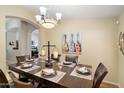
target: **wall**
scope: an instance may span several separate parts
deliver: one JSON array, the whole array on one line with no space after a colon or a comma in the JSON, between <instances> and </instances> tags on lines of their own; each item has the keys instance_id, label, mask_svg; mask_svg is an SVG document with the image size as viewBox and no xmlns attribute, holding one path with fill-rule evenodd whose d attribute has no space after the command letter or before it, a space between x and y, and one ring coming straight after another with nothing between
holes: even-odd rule
<instances>
[{"instance_id":1,"label":"wall","mask_svg":"<svg viewBox=\"0 0 124 93\"><path fill-rule=\"evenodd\" d=\"M35 14L30 11L26 9L21 6L0 6L0 53L1 51L0 56L0 68L5 72L3 73L7 73L7 69L6 58L6 26L5 28L6 20L6 16L13 16L21 18L33 24L38 27L36 21L35 20L35 16L34 18ZM41 35L44 35L42 33L41 31ZM43 40L42 36L41 39ZM40 29L39 29L40 31L42 30Z\"/></svg>"},{"instance_id":2,"label":"wall","mask_svg":"<svg viewBox=\"0 0 124 93\"><path fill-rule=\"evenodd\" d=\"M19 49L17 50L12 48L16 47L16 40L20 41L19 40L19 35L18 35L20 31L21 24L21 20L16 18L8 18L7 16L6 21L6 57L7 61L6 59L7 63L7 64L11 64L16 63L16 55L19 55L20 53ZM12 42L13 40L14 44L13 46L9 45L9 42Z\"/></svg>"},{"instance_id":3,"label":"wall","mask_svg":"<svg viewBox=\"0 0 124 93\"><path fill-rule=\"evenodd\" d=\"M19 36L20 45L19 43L20 52L20 55L31 55L31 36L32 30L33 32L35 28L36 29L34 26L26 22L22 21L21 24L21 29L20 27L21 30Z\"/></svg>"},{"instance_id":4,"label":"wall","mask_svg":"<svg viewBox=\"0 0 124 93\"><path fill-rule=\"evenodd\" d=\"M61 46L62 34L67 33L75 32L79 32L81 33L82 41L82 53L80 56L80 62L84 64L92 65L93 67L93 71L94 73L97 66L99 63L100 62L104 63L106 67L107 67L109 72L105 79L105 80L110 81L116 83L117 83L117 64L118 66L117 59L117 26L118 25L114 24L113 18L101 18L93 19L87 18L89 19L84 19L64 20L53 29L46 31L46 41L50 40L52 44L56 44L59 50L60 53L61 51Z\"/></svg>"},{"instance_id":5,"label":"wall","mask_svg":"<svg viewBox=\"0 0 124 93\"><path fill-rule=\"evenodd\" d=\"M118 81L121 87L124 87L124 54L123 56L119 49L118 47L118 62L119 66L118 69L119 67L118 72ZM119 38L119 33L122 32L124 32L124 11L119 18L119 27L118 36Z\"/></svg>"},{"instance_id":6,"label":"wall","mask_svg":"<svg viewBox=\"0 0 124 93\"><path fill-rule=\"evenodd\" d=\"M12 64L16 62L16 55L19 55L20 53L20 51L18 50L13 49L15 46L16 48L16 40L19 40L16 38L19 31L18 32L18 28L14 28L9 30L8 31L6 34L7 38L6 39L6 52L7 50L6 55L6 59L8 60L6 60L8 64ZM14 45L9 45L10 42L14 42Z\"/></svg>"}]
</instances>

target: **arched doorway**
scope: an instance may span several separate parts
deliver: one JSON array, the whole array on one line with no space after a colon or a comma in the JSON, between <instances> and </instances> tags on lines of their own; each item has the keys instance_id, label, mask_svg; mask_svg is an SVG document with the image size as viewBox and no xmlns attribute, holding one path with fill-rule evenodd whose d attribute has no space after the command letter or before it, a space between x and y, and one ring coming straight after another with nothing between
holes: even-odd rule
<instances>
[{"instance_id":1,"label":"arched doorway","mask_svg":"<svg viewBox=\"0 0 124 93\"><path fill-rule=\"evenodd\" d=\"M38 26L33 25L26 21L20 18L14 17L6 17L6 59L8 64L12 64L17 62L16 60L16 56L24 55L28 55L32 56L32 32L38 31L39 32L38 28L39 30ZM40 44L37 44L37 52L39 52L39 47L38 45ZM37 40L40 41L39 34L37 36ZM39 43L38 41L37 43Z\"/></svg>"}]
</instances>

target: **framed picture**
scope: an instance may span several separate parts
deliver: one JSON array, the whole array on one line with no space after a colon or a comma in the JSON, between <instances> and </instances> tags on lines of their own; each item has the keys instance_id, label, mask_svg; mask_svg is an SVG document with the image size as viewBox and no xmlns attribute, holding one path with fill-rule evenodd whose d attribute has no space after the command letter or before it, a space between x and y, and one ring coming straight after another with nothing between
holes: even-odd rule
<instances>
[{"instance_id":1,"label":"framed picture","mask_svg":"<svg viewBox=\"0 0 124 93\"><path fill-rule=\"evenodd\" d=\"M124 56L124 32L120 32L119 39L119 46L120 50Z\"/></svg>"},{"instance_id":2,"label":"framed picture","mask_svg":"<svg viewBox=\"0 0 124 93\"><path fill-rule=\"evenodd\" d=\"M82 48L81 41L81 37L79 33L70 33L68 34L63 34L62 39L62 52L65 53L72 53L81 54Z\"/></svg>"}]
</instances>

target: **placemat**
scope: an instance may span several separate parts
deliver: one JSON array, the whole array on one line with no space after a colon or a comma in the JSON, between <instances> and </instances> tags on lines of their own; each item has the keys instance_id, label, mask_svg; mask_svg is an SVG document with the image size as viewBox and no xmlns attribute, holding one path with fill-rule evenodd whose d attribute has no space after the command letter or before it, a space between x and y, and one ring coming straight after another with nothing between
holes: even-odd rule
<instances>
[{"instance_id":1,"label":"placemat","mask_svg":"<svg viewBox=\"0 0 124 93\"><path fill-rule=\"evenodd\" d=\"M26 72L27 72L40 68L40 66L34 65L33 66L33 67L25 69L22 69L21 66L15 67L18 69L20 69Z\"/></svg>"},{"instance_id":2,"label":"placemat","mask_svg":"<svg viewBox=\"0 0 124 93\"><path fill-rule=\"evenodd\" d=\"M83 75L76 72L77 67L77 65L73 71L72 71L70 75L72 76L76 76L77 77L86 79L91 80L92 79L92 75Z\"/></svg>"},{"instance_id":3,"label":"placemat","mask_svg":"<svg viewBox=\"0 0 124 93\"><path fill-rule=\"evenodd\" d=\"M40 74L43 73L41 71L35 74L35 75L39 77L41 77L51 81L57 83L63 78L66 73L61 71L57 71L57 75L53 77L49 78L44 77Z\"/></svg>"}]
</instances>

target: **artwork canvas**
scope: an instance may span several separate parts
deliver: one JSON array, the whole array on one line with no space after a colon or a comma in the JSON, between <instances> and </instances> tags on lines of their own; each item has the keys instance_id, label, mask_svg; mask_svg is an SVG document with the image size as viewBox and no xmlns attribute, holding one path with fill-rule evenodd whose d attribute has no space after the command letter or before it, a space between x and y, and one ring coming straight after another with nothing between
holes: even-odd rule
<instances>
[{"instance_id":1,"label":"artwork canvas","mask_svg":"<svg viewBox=\"0 0 124 93\"><path fill-rule=\"evenodd\" d=\"M71 33L69 34L64 34L62 40L63 41L62 46L62 52L65 53L74 53L81 54L82 49L81 46L81 37L79 33Z\"/></svg>"}]
</instances>

